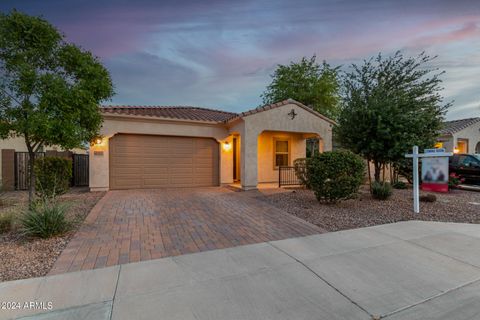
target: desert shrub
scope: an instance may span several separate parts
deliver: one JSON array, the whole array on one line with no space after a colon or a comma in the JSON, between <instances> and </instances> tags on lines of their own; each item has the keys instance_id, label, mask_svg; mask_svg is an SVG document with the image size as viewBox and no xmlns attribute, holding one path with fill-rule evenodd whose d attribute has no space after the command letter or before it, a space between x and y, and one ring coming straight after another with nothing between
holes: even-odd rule
<instances>
[{"instance_id":1,"label":"desert shrub","mask_svg":"<svg viewBox=\"0 0 480 320\"><path fill-rule=\"evenodd\" d=\"M405 182L401 181L397 181L393 183L392 186L395 189L405 189L407 188L407 184Z\"/></svg>"},{"instance_id":2,"label":"desert shrub","mask_svg":"<svg viewBox=\"0 0 480 320\"><path fill-rule=\"evenodd\" d=\"M375 181L372 185L372 197L379 200L384 200L389 199L393 192L392 186L388 183L384 182L383 183L377 182Z\"/></svg>"},{"instance_id":3,"label":"desert shrub","mask_svg":"<svg viewBox=\"0 0 480 320\"><path fill-rule=\"evenodd\" d=\"M300 180L301 184L309 188L309 186L306 173L306 168L308 159L304 158L301 158L294 160L293 164L297 178Z\"/></svg>"},{"instance_id":4,"label":"desert shrub","mask_svg":"<svg viewBox=\"0 0 480 320\"><path fill-rule=\"evenodd\" d=\"M437 199L436 195L432 194L427 194L425 195L421 195L419 199L420 201L425 202L435 202Z\"/></svg>"},{"instance_id":5,"label":"desert shrub","mask_svg":"<svg viewBox=\"0 0 480 320\"><path fill-rule=\"evenodd\" d=\"M32 205L20 220L20 224L24 235L28 237L48 238L53 236L62 234L68 231L72 228L72 222L68 219L66 215L68 208L68 204L43 202L41 203L36 203Z\"/></svg>"},{"instance_id":6,"label":"desert shrub","mask_svg":"<svg viewBox=\"0 0 480 320\"><path fill-rule=\"evenodd\" d=\"M70 185L72 174L72 164L71 160L58 157L44 157L36 160L34 168L36 177L36 190L40 197L54 197L66 193L68 190Z\"/></svg>"},{"instance_id":7,"label":"desert shrub","mask_svg":"<svg viewBox=\"0 0 480 320\"><path fill-rule=\"evenodd\" d=\"M6 212L0 214L0 234L3 233L9 232L13 227L13 224L14 216L12 212Z\"/></svg>"},{"instance_id":8,"label":"desert shrub","mask_svg":"<svg viewBox=\"0 0 480 320\"><path fill-rule=\"evenodd\" d=\"M349 151L337 151L325 152L317 155L308 160L307 165L306 178L310 188L314 191L316 198L320 201L330 203L334 203L340 200L348 199L354 197L357 193L364 179L365 171L365 164L362 158Z\"/></svg>"}]
</instances>

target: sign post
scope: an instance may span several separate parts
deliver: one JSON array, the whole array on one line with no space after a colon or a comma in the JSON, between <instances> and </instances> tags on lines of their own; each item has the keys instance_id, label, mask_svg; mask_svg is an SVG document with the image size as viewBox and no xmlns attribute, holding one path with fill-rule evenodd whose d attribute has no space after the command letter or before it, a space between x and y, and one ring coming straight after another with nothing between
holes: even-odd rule
<instances>
[{"instance_id":1,"label":"sign post","mask_svg":"<svg viewBox=\"0 0 480 320\"><path fill-rule=\"evenodd\" d=\"M413 201L414 213L419 213L420 211L419 190L420 188L419 176L419 172L418 168L419 158L442 157L449 157L453 155L453 153L448 153L443 150L439 150L439 152L432 152L428 148L425 153L420 154L418 151L418 146L413 146L413 150L412 154L406 154L405 157L408 158L412 158L413 162Z\"/></svg>"}]
</instances>

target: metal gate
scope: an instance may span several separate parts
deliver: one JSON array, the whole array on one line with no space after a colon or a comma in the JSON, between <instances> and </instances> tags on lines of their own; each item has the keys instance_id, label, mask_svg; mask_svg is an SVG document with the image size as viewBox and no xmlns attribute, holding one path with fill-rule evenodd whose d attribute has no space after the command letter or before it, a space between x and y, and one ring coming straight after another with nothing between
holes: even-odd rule
<instances>
[{"instance_id":1,"label":"metal gate","mask_svg":"<svg viewBox=\"0 0 480 320\"><path fill-rule=\"evenodd\" d=\"M30 157L28 152L15 152L14 164L15 168L14 173L15 171L15 190L28 190L30 183L29 175L30 171L29 161ZM40 152L34 157L38 158L43 157L46 153Z\"/></svg>"},{"instance_id":2,"label":"metal gate","mask_svg":"<svg viewBox=\"0 0 480 320\"><path fill-rule=\"evenodd\" d=\"M298 177L294 166L280 166L278 169L279 174L278 181L278 185L279 187L286 186L292 186L301 185L302 183L300 179Z\"/></svg>"},{"instance_id":3,"label":"metal gate","mask_svg":"<svg viewBox=\"0 0 480 320\"><path fill-rule=\"evenodd\" d=\"M73 172L72 181L73 186L89 186L89 155L79 154L72 154L72 163L73 167L72 174Z\"/></svg>"}]
</instances>

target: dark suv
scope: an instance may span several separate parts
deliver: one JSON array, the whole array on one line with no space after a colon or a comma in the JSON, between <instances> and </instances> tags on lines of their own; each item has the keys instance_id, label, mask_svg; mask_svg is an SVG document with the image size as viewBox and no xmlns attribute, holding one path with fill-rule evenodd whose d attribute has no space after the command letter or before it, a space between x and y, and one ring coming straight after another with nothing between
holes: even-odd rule
<instances>
[{"instance_id":1,"label":"dark suv","mask_svg":"<svg viewBox=\"0 0 480 320\"><path fill-rule=\"evenodd\" d=\"M454 154L449 160L449 169L450 173L455 173L461 177L465 179L465 183L469 183L480 184L480 156L477 156L469 154Z\"/></svg>"}]
</instances>

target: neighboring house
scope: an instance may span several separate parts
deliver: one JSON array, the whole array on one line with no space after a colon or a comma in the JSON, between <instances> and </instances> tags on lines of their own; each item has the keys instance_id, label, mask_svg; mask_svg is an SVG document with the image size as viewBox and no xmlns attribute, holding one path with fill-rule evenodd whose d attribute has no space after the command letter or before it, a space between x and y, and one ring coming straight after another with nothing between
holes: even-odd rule
<instances>
[{"instance_id":1,"label":"neighboring house","mask_svg":"<svg viewBox=\"0 0 480 320\"><path fill-rule=\"evenodd\" d=\"M28 150L23 137L15 137L7 139L0 140L0 174L1 180L0 182L2 190L13 190L15 183L14 165L15 159L15 152L28 152ZM62 152L64 150L55 146L50 147L46 147L41 151L49 153L54 155L58 152ZM75 149L71 152L79 154L86 154L88 150L84 149Z\"/></svg>"},{"instance_id":2,"label":"neighboring house","mask_svg":"<svg viewBox=\"0 0 480 320\"><path fill-rule=\"evenodd\" d=\"M291 165L295 159L306 157L306 138L316 137L320 140L319 147L320 151L331 150L333 121L297 101L289 99L281 102L261 107L238 114L234 113L197 107L129 106L102 106L104 121L101 131L102 138L90 147L90 190L97 190L170 187L212 186L237 183L245 190L257 188L258 183L278 182L278 167Z\"/></svg>"},{"instance_id":3,"label":"neighboring house","mask_svg":"<svg viewBox=\"0 0 480 320\"><path fill-rule=\"evenodd\" d=\"M461 119L460 120L448 121L444 123L444 127L441 131L441 135L437 140L437 147L445 148L447 152L464 153L480 153L480 117L475 118Z\"/></svg>"}]
</instances>

